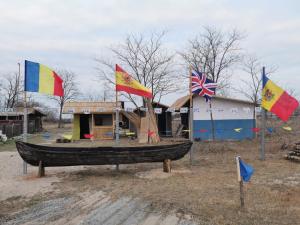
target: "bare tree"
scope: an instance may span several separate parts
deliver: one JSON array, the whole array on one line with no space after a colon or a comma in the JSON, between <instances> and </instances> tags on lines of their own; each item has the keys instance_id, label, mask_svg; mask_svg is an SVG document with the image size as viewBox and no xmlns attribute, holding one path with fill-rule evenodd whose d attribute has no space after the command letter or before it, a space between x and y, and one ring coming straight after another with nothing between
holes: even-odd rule
<instances>
[{"instance_id":1,"label":"bare tree","mask_svg":"<svg viewBox=\"0 0 300 225\"><path fill-rule=\"evenodd\" d=\"M115 59L114 63L102 58L95 59L99 64L100 80L104 79L113 84L115 83L113 73L114 75L115 65L116 62L122 66L125 70L143 85L151 89L155 100L159 102L162 97L175 91L180 83L178 82L179 74L173 74L172 68L174 55L169 53L163 44L163 39L165 35L165 31L160 33L152 33L149 39L142 35L128 35L123 43L117 46L114 46L110 48ZM136 101L131 95L123 94L123 95L137 106L138 105Z\"/></svg>"},{"instance_id":2,"label":"bare tree","mask_svg":"<svg viewBox=\"0 0 300 225\"><path fill-rule=\"evenodd\" d=\"M50 96L50 98L56 101L59 106L59 115L58 128L61 128L62 126L62 112L64 105L67 101L74 100L74 99L79 93L76 82L75 83L76 75L71 71L65 70L62 70L58 71L58 73L61 77L63 81L63 83L64 95L60 97L61 96Z\"/></svg>"},{"instance_id":3,"label":"bare tree","mask_svg":"<svg viewBox=\"0 0 300 225\"><path fill-rule=\"evenodd\" d=\"M234 64L240 61L241 57L241 49L239 48L239 44L243 37L236 29L228 32L224 32L211 27L204 27L204 31L200 35L189 41L188 48L185 52L180 53L187 65L191 67L198 72L204 72L210 80L218 84L218 90L224 89L229 87L229 80L230 76L229 71ZM212 110L212 106L210 101L209 105L210 107L210 112L212 132L212 139L215 140L215 133ZM219 93L227 93L223 91Z\"/></svg>"},{"instance_id":4,"label":"bare tree","mask_svg":"<svg viewBox=\"0 0 300 225\"><path fill-rule=\"evenodd\" d=\"M205 72L208 78L215 82L219 84L218 89L228 87L229 83L228 83L230 75L229 70L233 65L241 60L241 50L239 44L243 37L236 29L226 32L221 31L211 27L204 27L204 31L200 35L189 41L188 45L188 49L184 52L180 53L187 65L191 67L198 72Z\"/></svg>"},{"instance_id":5,"label":"bare tree","mask_svg":"<svg viewBox=\"0 0 300 225\"><path fill-rule=\"evenodd\" d=\"M261 99L262 83L262 64L259 60L259 59L254 56L249 55L244 58L242 65L243 65L242 68L245 73L249 76L247 79L241 79L242 85L238 88L233 88L237 91L242 94L249 100L253 103L253 118L255 121L256 115L255 106L256 106L260 103ZM277 70L277 68L273 66L266 68L266 75L273 73Z\"/></svg>"},{"instance_id":6,"label":"bare tree","mask_svg":"<svg viewBox=\"0 0 300 225\"><path fill-rule=\"evenodd\" d=\"M14 108L20 99L22 92L22 85L23 83L20 73L14 73L9 75L8 75L3 78L0 85L0 92L2 96L3 102L3 106L6 108Z\"/></svg>"},{"instance_id":7,"label":"bare tree","mask_svg":"<svg viewBox=\"0 0 300 225\"><path fill-rule=\"evenodd\" d=\"M102 87L100 91L90 90L84 93L83 94L83 98L89 101L112 101L114 96L113 88L106 82L108 81L104 81L102 85Z\"/></svg>"}]
</instances>

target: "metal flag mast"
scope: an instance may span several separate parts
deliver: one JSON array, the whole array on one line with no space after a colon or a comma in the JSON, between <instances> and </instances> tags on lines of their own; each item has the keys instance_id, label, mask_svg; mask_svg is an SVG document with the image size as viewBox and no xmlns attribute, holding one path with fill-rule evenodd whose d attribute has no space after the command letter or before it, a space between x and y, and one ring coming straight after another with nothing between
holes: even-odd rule
<instances>
[{"instance_id":1,"label":"metal flag mast","mask_svg":"<svg viewBox=\"0 0 300 225\"><path fill-rule=\"evenodd\" d=\"M23 142L27 142L27 136L28 124L28 120L27 115L28 117L27 110L27 93L25 88L26 82L25 73L24 76L24 106L23 113L24 111L23 118ZM23 163L23 174L27 174L27 164L24 160ZM19 77L20 75L20 63L18 63L19 71Z\"/></svg>"},{"instance_id":2,"label":"metal flag mast","mask_svg":"<svg viewBox=\"0 0 300 225\"><path fill-rule=\"evenodd\" d=\"M260 160L265 160L265 137L266 121L266 111L261 105L262 120L261 137L261 143L260 156ZM263 67L262 69L262 80L264 77L265 75L265 67ZM263 90L263 80L262 81L262 92ZM262 94L262 99L263 97L263 93Z\"/></svg>"},{"instance_id":3,"label":"metal flag mast","mask_svg":"<svg viewBox=\"0 0 300 225\"><path fill-rule=\"evenodd\" d=\"M115 136L116 134L115 143L117 145L119 145L119 115L118 100L118 92L116 89L116 116L115 125L116 123L115 130ZM116 170L119 171L119 164L116 164Z\"/></svg>"},{"instance_id":4,"label":"metal flag mast","mask_svg":"<svg viewBox=\"0 0 300 225\"><path fill-rule=\"evenodd\" d=\"M190 103L189 118L189 133L190 141L193 141L193 107L192 90L192 66L190 66L189 69L189 99ZM192 167L193 161L193 147L191 147L190 152L190 164Z\"/></svg>"}]
</instances>

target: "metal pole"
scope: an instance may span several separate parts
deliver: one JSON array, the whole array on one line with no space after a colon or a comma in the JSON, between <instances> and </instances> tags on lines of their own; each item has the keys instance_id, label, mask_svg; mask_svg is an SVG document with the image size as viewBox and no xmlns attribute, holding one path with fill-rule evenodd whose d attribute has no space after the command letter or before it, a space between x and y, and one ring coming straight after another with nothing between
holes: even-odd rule
<instances>
[{"instance_id":1,"label":"metal pole","mask_svg":"<svg viewBox=\"0 0 300 225\"><path fill-rule=\"evenodd\" d=\"M116 90L116 119L115 124L116 122L116 128L115 133L116 137L115 142L117 146L119 143L119 115L118 100L118 93Z\"/></svg>"},{"instance_id":2,"label":"metal pole","mask_svg":"<svg viewBox=\"0 0 300 225\"><path fill-rule=\"evenodd\" d=\"M23 142L27 142L27 134L28 124L27 115L28 117L27 112L27 95L25 87L26 83L25 76L24 77L24 106L23 123ZM27 164L24 160L23 163L23 174L27 174ZM18 63L19 69L19 76L20 74L20 63Z\"/></svg>"},{"instance_id":3,"label":"metal pole","mask_svg":"<svg viewBox=\"0 0 300 225\"><path fill-rule=\"evenodd\" d=\"M116 118L115 122L116 124L115 133L116 137L115 142L116 145L119 145L119 115L118 100L118 93L116 90ZM116 171L119 171L119 164L116 164Z\"/></svg>"},{"instance_id":4,"label":"metal pole","mask_svg":"<svg viewBox=\"0 0 300 225\"><path fill-rule=\"evenodd\" d=\"M262 106L261 108L262 120L261 137L261 145L260 156L260 160L265 160L265 137L266 121L266 111ZM263 67L262 72L262 80L265 75L265 67ZM262 97L263 99L263 96Z\"/></svg>"},{"instance_id":5,"label":"metal pole","mask_svg":"<svg viewBox=\"0 0 300 225\"><path fill-rule=\"evenodd\" d=\"M192 90L192 78L191 74L192 72L192 68L190 65L189 74L189 89L190 101L189 118L189 124L190 122L189 129L189 133L190 141L194 142L193 141L193 107ZM193 145L190 150L190 164L192 167L193 161Z\"/></svg>"}]
</instances>

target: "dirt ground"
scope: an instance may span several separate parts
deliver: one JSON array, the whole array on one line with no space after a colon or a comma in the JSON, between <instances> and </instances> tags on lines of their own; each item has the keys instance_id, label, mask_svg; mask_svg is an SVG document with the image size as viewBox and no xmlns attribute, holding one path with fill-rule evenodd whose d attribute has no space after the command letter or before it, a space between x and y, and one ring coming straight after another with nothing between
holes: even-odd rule
<instances>
[{"instance_id":1,"label":"dirt ground","mask_svg":"<svg viewBox=\"0 0 300 225\"><path fill-rule=\"evenodd\" d=\"M114 166L89 166L54 168L46 168L46 178L36 178L37 168L29 167L29 173L23 177L21 172L22 164L18 155L12 147L7 151L0 145L0 224L74 224L214 224L218 225L225 224L240 225L255 224L259 225L268 224L300 224L300 164L288 161L283 158L287 150L281 150L282 144L300 141L297 134L279 133L267 137L266 152L266 161L259 160L259 140L235 142L195 143L193 147L193 163L191 167L189 155L182 159L172 163L172 170L171 174L162 173L162 163L125 165L120 165L120 171L116 171ZM245 209L241 211L239 199L239 186L237 181L235 155L240 155L242 159L254 167L255 172L250 182L245 184ZM36 143L45 142L38 134L32 142ZM98 215L111 215L106 218Z\"/></svg>"}]
</instances>

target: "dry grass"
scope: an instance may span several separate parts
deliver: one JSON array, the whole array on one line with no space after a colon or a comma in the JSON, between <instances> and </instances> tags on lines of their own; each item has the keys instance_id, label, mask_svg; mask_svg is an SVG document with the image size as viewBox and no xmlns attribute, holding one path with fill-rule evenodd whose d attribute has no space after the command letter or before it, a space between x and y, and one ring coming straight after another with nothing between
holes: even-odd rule
<instances>
[{"instance_id":1,"label":"dry grass","mask_svg":"<svg viewBox=\"0 0 300 225\"><path fill-rule=\"evenodd\" d=\"M283 155L287 152L280 149L283 142L290 143L298 141L298 133L282 131L266 138L266 161L259 161L259 140L236 142L194 143L194 164L190 170L189 156L172 164L175 171L190 171L181 173L177 172L162 179L150 178L149 180L136 175L145 172L156 171L162 167L161 163L126 165L122 165L119 173L110 167L100 166L86 167L86 169L79 172L64 172L57 174L64 181L55 183L56 193L66 195L87 191L102 190L117 198L121 196L132 196L141 198L152 203L153 208L160 212L173 210L179 214L190 214L202 224L214 224L218 225L229 224L235 225L239 224L244 225L252 224L263 225L276 224L281 225L300 224L300 165L283 159ZM239 155L256 169L250 183L245 183L245 210L240 210L239 199L239 186L237 180L235 160L235 155Z\"/></svg>"},{"instance_id":2,"label":"dry grass","mask_svg":"<svg viewBox=\"0 0 300 225\"><path fill-rule=\"evenodd\" d=\"M57 184L57 188L69 193L93 189L104 190L117 197L126 195L135 196L152 202L154 208L161 212L165 210L174 210L178 213L189 213L204 224L291 224L299 224L300 218L300 165L283 159L283 153L280 149L281 142L273 141L267 148L266 161L260 161L258 155L258 143L254 141L245 141L243 142L203 143L196 143L194 147L194 165L189 173L176 173L164 179L142 179L136 176L138 172L161 168L162 164L140 164L123 167L120 172L101 167L93 168L84 171L67 174L60 174L66 181ZM239 154L246 162L254 166L255 173L250 183L245 184L246 197L245 202L246 206L245 210L241 210L239 204L239 187L237 182L236 167L234 157ZM181 160L173 163L173 168L177 170L189 170L189 156Z\"/></svg>"}]
</instances>

